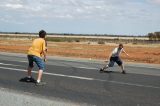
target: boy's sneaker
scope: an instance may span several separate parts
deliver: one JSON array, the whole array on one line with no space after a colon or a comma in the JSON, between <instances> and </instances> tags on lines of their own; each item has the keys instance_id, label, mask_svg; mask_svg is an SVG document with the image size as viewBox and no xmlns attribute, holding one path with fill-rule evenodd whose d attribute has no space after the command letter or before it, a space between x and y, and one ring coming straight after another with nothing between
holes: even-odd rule
<instances>
[{"instance_id":1,"label":"boy's sneaker","mask_svg":"<svg viewBox=\"0 0 160 106\"><path fill-rule=\"evenodd\" d=\"M103 72L104 70L102 68L98 71Z\"/></svg>"},{"instance_id":2,"label":"boy's sneaker","mask_svg":"<svg viewBox=\"0 0 160 106\"><path fill-rule=\"evenodd\" d=\"M34 83L37 85L35 86L41 86L46 85L46 82L44 82L40 81L42 82L38 82Z\"/></svg>"},{"instance_id":3,"label":"boy's sneaker","mask_svg":"<svg viewBox=\"0 0 160 106\"><path fill-rule=\"evenodd\" d=\"M35 79L31 77L31 78L26 77L19 80L22 82L35 82L36 80Z\"/></svg>"},{"instance_id":4,"label":"boy's sneaker","mask_svg":"<svg viewBox=\"0 0 160 106\"><path fill-rule=\"evenodd\" d=\"M123 69L122 74L126 74L126 71L124 70Z\"/></svg>"}]
</instances>

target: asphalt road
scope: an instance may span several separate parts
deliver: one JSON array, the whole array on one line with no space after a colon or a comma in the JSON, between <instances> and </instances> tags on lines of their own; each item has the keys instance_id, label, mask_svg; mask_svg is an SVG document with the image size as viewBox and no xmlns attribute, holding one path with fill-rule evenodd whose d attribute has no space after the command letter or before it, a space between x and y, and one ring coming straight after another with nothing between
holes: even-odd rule
<instances>
[{"instance_id":1,"label":"asphalt road","mask_svg":"<svg viewBox=\"0 0 160 106\"><path fill-rule=\"evenodd\" d=\"M26 76L27 58L22 55L17 54L11 55L13 54L8 54L2 53L4 54L0 54L0 87L29 93L35 95L42 96L49 99L53 99L55 98L76 103L88 105L99 106L160 106L160 67L138 64L126 64L127 75L121 74L117 66L108 70L115 71L111 73L99 73L99 68L103 66L104 62L79 60L64 58L66 59L60 58L52 58L51 56L46 64L46 69L43 76L43 80L48 84L44 86L36 86L32 83L27 83L19 82L19 79ZM33 72L33 76L35 79L37 75L36 73L37 67L35 67Z\"/></svg>"}]
</instances>

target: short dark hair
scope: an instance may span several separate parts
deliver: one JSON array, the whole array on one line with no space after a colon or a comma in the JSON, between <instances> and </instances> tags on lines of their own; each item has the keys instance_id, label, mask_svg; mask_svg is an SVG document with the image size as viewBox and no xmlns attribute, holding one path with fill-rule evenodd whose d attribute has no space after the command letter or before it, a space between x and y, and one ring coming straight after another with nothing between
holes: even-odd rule
<instances>
[{"instance_id":1,"label":"short dark hair","mask_svg":"<svg viewBox=\"0 0 160 106\"><path fill-rule=\"evenodd\" d=\"M46 31L42 30L40 30L39 33L39 37L41 38L45 38L46 34Z\"/></svg>"},{"instance_id":2,"label":"short dark hair","mask_svg":"<svg viewBox=\"0 0 160 106\"><path fill-rule=\"evenodd\" d=\"M121 45L123 48L123 44L119 44L119 48Z\"/></svg>"}]
</instances>

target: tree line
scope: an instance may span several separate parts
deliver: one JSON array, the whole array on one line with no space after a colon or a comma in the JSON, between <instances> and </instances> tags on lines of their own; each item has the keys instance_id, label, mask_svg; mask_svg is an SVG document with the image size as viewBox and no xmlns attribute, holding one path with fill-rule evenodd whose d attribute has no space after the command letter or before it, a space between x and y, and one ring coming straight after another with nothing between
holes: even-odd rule
<instances>
[{"instance_id":1,"label":"tree line","mask_svg":"<svg viewBox=\"0 0 160 106\"><path fill-rule=\"evenodd\" d=\"M160 32L156 32L152 33L148 33L149 40L154 41L160 41Z\"/></svg>"},{"instance_id":2,"label":"tree line","mask_svg":"<svg viewBox=\"0 0 160 106\"><path fill-rule=\"evenodd\" d=\"M101 36L108 37L143 37L146 35L121 35L107 34L81 34L67 33L47 33L47 35L57 35L62 36L60 35L65 36L92 36L103 37ZM0 34L25 34L32 35L36 35L39 33L29 32L1 32L0 30Z\"/></svg>"}]
</instances>

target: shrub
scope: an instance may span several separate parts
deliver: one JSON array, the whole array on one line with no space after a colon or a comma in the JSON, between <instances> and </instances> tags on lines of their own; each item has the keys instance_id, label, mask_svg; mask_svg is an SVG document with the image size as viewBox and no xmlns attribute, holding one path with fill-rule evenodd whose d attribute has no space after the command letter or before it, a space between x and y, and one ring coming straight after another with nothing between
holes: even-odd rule
<instances>
[{"instance_id":1,"label":"shrub","mask_svg":"<svg viewBox=\"0 0 160 106\"><path fill-rule=\"evenodd\" d=\"M80 42L80 40L78 39L76 39L75 42Z\"/></svg>"},{"instance_id":2,"label":"shrub","mask_svg":"<svg viewBox=\"0 0 160 106\"><path fill-rule=\"evenodd\" d=\"M98 41L98 44L105 44L105 42L103 41Z\"/></svg>"}]
</instances>

